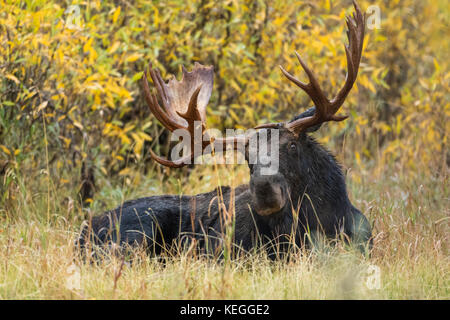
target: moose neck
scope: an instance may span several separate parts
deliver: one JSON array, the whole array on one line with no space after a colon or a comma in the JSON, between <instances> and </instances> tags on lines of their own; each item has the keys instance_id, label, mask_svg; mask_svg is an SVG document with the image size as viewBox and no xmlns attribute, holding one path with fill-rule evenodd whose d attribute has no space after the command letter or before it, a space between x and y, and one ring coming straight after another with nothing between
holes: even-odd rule
<instances>
[{"instance_id":1,"label":"moose neck","mask_svg":"<svg viewBox=\"0 0 450 320\"><path fill-rule=\"evenodd\" d=\"M346 210L350 203L348 198L344 176L340 165L332 154L310 136L306 136L304 146L307 150L302 157L302 170L305 174L298 182L298 188L296 188L296 193L293 198L305 197L307 195L311 200L316 209L325 206L327 207L332 206L336 208L342 208Z\"/></svg>"},{"instance_id":2,"label":"moose neck","mask_svg":"<svg viewBox=\"0 0 450 320\"><path fill-rule=\"evenodd\" d=\"M301 176L295 177L288 177L290 188L290 201L281 211L265 217L257 217L260 221L266 223L272 227L277 226L290 225L294 216L294 212L298 212L298 219L303 220L318 216L320 220L326 220L338 218L342 218L351 208L351 204L348 198L344 176L340 167L333 155L317 142L312 137L305 135L300 166Z\"/></svg>"}]
</instances>

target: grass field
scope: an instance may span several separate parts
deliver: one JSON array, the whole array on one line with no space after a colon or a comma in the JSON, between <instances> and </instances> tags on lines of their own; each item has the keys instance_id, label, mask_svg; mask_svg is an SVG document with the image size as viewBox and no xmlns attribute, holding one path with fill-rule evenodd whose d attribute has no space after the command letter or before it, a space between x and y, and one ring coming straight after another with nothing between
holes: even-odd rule
<instances>
[{"instance_id":1,"label":"grass field","mask_svg":"<svg viewBox=\"0 0 450 320\"><path fill-rule=\"evenodd\" d=\"M122 264L121 258L109 257L99 264L85 264L80 261L74 251L73 244L81 222L88 213L81 210L67 195L68 190L54 190L50 179L47 192L33 193L36 184L47 185L43 176L18 177L17 198L14 209L8 211L8 217L0 222L0 299L279 299L448 299L450 295L450 267L448 249L449 223L448 182L446 177L420 177L420 173L407 174L401 170L388 170L380 175L368 170L361 173L361 183L353 183L350 170L347 177L349 193L353 203L369 217L374 229L374 247L369 259L338 246L331 249L311 252L303 249L289 261L272 262L262 253L243 259L221 263L193 256L186 252L169 257L164 264L137 250L135 264ZM162 181L159 174L142 179L138 187L127 187L127 180L114 183L104 181L100 199L93 204L93 212L98 213L104 208L114 207L124 200L163 192L184 194L208 191L216 185L220 175L222 184L237 184L248 180L247 168L242 166L234 168L220 168L218 173L208 167L200 167L189 176L175 180ZM201 185L192 183L200 178L204 181Z\"/></svg>"}]
</instances>

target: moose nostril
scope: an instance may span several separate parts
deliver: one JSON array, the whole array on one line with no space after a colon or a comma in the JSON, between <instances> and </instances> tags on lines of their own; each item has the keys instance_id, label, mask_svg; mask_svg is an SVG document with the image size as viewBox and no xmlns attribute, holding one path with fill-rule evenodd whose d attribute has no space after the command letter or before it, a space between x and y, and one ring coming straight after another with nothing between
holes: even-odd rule
<instances>
[{"instance_id":1,"label":"moose nostril","mask_svg":"<svg viewBox=\"0 0 450 320\"><path fill-rule=\"evenodd\" d=\"M262 176L253 177L251 181L251 188L252 196L254 207L256 211L259 215L266 216L278 212L284 208L286 201L286 197L285 190L282 183L279 182L280 177L276 177L272 176L270 178Z\"/></svg>"}]
</instances>

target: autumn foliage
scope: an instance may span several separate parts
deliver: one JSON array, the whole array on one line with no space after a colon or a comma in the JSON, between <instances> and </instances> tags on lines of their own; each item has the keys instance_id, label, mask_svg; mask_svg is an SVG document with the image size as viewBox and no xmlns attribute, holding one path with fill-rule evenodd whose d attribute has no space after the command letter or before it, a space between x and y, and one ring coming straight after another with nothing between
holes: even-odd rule
<instances>
[{"instance_id":1,"label":"autumn foliage","mask_svg":"<svg viewBox=\"0 0 450 320\"><path fill-rule=\"evenodd\" d=\"M1 165L16 170L49 168L56 177L60 171L80 167L83 162L96 169L94 174L108 176L129 173L135 161L143 161L151 168L147 148L156 148L161 128L144 104L138 82L148 62L152 61L166 74L179 74L181 65L190 66L196 61L215 66L215 86L208 112L209 127L248 127L268 121L279 121L292 117L312 104L306 95L286 81L279 70L279 64L303 77L293 54L297 49L318 74L330 97L338 90L345 77L344 27L343 18L351 10L348 1L274 1L227 1L185 1L73 2L69 6L60 1L2 1L0 19L0 72L1 78L0 119ZM398 161L412 170L426 170L430 174L437 174L446 168L446 149L450 110L448 99L448 44L441 41L445 31L445 1L438 1L431 5L418 1L380 1L381 25L367 32L357 87L347 100L342 112L352 115L348 121L330 126L321 138L322 143L346 137L345 151L361 165L366 162L381 166ZM365 9L371 3L361 1L360 5ZM76 179L57 183L81 183Z\"/></svg>"}]
</instances>

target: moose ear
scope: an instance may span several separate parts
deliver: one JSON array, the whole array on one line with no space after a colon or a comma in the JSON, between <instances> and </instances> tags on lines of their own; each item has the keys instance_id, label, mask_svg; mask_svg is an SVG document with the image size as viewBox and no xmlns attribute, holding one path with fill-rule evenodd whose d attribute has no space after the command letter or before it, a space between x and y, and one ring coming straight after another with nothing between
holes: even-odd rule
<instances>
[{"instance_id":1,"label":"moose ear","mask_svg":"<svg viewBox=\"0 0 450 320\"><path fill-rule=\"evenodd\" d=\"M317 107L313 106L297 116L293 119L290 121L294 121L301 118L309 117L314 115L316 108ZM318 130L321 127L322 123L321 123L314 126L307 128L306 132L314 132Z\"/></svg>"}]
</instances>

